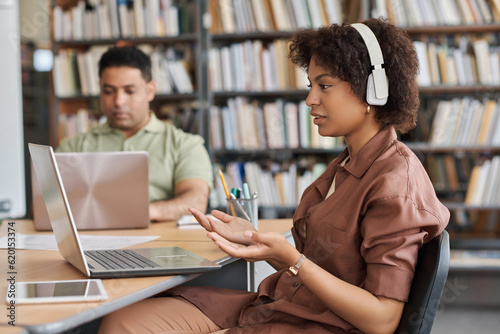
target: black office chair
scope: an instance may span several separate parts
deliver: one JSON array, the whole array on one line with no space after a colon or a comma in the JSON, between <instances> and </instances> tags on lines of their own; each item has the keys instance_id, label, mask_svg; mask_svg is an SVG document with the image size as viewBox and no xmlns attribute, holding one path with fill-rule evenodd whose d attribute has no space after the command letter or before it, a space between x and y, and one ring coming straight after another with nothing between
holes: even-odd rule
<instances>
[{"instance_id":1,"label":"black office chair","mask_svg":"<svg viewBox=\"0 0 500 334\"><path fill-rule=\"evenodd\" d=\"M444 230L442 233L427 243L423 245L418 254L418 260L413 281L409 295L409 299L404 308L401 320L395 333L407 334L426 334L430 333L441 298L447 278L449 267L450 252L449 241L449 234Z\"/></svg>"}]
</instances>

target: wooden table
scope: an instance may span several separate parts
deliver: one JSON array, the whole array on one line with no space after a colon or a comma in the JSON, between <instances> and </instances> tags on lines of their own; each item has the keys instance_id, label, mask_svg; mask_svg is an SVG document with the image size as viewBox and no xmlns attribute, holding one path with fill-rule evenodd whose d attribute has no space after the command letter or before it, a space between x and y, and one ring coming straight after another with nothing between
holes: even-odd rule
<instances>
[{"instance_id":1,"label":"wooden table","mask_svg":"<svg viewBox=\"0 0 500 334\"><path fill-rule=\"evenodd\" d=\"M246 288L246 261L231 258L217 248L206 236L206 231L202 229L178 229L174 222L164 222L154 223L146 229L93 231L82 231L81 235L136 236L144 236L159 235L159 239L130 247L133 248L178 246L223 265L222 269L212 273L169 276L111 279L103 279L103 283L109 297L107 301L97 302L27 305L16 305L15 316L16 326L24 327L29 333L55 333L65 331L101 317L106 314L189 281L192 285L201 280L209 285L236 288L228 285L236 280L240 287ZM8 250L3 248L0 252L0 261L2 270L0 280L0 295L5 300L9 282L5 278L14 275L17 281L72 280L86 278L83 274L63 259L58 251L44 250L26 250L16 249L14 270L9 270ZM16 233L29 234L52 234L52 232L36 232L31 221L27 220L4 221L0 227L0 238L7 235L9 222L13 222L13 227ZM282 220L259 220L259 230L263 232L274 231L289 236L292 223L290 219ZM7 326L7 320L2 320L0 326Z\"/></svg>"}]
</instances>

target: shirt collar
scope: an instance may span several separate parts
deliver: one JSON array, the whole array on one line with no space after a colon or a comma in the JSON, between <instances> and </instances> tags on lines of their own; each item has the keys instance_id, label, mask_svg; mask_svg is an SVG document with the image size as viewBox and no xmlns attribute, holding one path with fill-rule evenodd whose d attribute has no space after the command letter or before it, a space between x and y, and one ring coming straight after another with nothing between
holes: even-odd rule
<instances>
[{"instance_id":1,"label":"shirt collar","mask_svg":"<svg viewBox=\"0 0 500 334\"><path fill-rule=\"evenodd\" d=\"M164 123L156 117L156 115L152 112L150 112L150 118L148 122L143 128L138 131L138 133L143 131L146 132L155 133L162 132L163 130ZM111 126L110 122L106 122L100 127L100 131L104 134L108 134L114 132L122 133L121 131Z\"/></svg>"},{"instance_id":2,"label":"shirt collar","mask_svg":"<svg viewBox=\"0 0 500 334\"><path fill-rule=\"evenodd\" d=\"M360 178L364 174L382 152L386 150L388 146L392 144L397 138L396 132L392 126L388 126L380 131L364 145L355 157L351 157L350 161L343 168L355 177ZM347 154L346 149L341 156L345 156Z\"/></svg>"},{"instance_id":3,"label":"shirt collar","mask_svg":"<svg viewBox=\"0 0 500 334\"><path fill-rule=\"evenodd\" d=\"M154 133L161 132L164 130L164 123L156 117L156 116L152 111L150 114L150 119L148 123L140 130L144 130L146 132L150 132Z\"/></svg>"}]
</instances>

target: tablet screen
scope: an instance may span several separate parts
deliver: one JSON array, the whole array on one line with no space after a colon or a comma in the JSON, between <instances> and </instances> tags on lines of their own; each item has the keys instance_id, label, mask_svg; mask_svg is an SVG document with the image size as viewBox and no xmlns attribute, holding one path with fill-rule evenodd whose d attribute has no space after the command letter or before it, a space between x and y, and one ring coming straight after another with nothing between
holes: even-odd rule
<instances>
[{"instance_id":1,"label":"tablet screen","mask_svg":"<svg viewBox=\"0 0 500 334\"><path fill-rule=\"evenodd\" d=\"M102 284L101 280L93 279L87 280L56 281L34 282L18 282L15 289L16 299L16 303L35 303L66 302L89 301L103 300L107 299L107 295Z\"/></svg>"}]
</instances>

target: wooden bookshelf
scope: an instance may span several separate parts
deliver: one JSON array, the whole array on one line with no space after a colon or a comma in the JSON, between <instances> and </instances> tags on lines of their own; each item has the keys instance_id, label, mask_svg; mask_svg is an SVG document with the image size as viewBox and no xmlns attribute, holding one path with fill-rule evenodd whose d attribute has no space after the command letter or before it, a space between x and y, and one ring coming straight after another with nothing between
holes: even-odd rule
<instances>
[{"instance_id":1,"label":"wooden bookshelf","mask_svg":"<svg viewBox=\"0 0 500 334\"><path fill-rule=\"evenodd\" d=\"M103 47L115 45L135 45L153 49L158 47L169 48L186 48L186 52L190 52L190 62L186 71L194 91L186 93L179 92L174 82L170 82L169 92L165 93L159 90L151 106L152 110L161 118L171 116L162 114L166 106L173 108L177 105L180 111L185 105L189 104L189 109L199 109L201 105L203 86L200 75L203 71L201 67L203 63L200 59L202 39L201 24L201 15L205 10L205 2L200 0L189 0L172 3L177 7L179 19L178 24L178 33L169 36L165 31L160 33L161 36L146 32L140 37L136 37L137 31L131 36L124 36L122 26L118 37L111 38L76 36L76 28L65 26L62 31L56 32L55 13L53 17L52 38L53 42L52 47L55 57L64 52L86 53L92 47ZM58 123L65 116L73 117L79 109L89 110L89 117L99 118L101 114L99 101L98 88L85 94L78 84L83 85L81 77L79 82L75 82L78 87L74 93L65 94L53 93L50 100L52 113L50 121L51 135L50 142L52 146L57 147L64 134L59 133L64 126ZM77 0L52 0L52 9L54 13L56 7L64 15L69 12L72 18L67 21L73 24L76 19L73 11L81 3ZM55 36L61 36L67 29L72 30L73 36L56 39ZM86 8L85 13L96 12L98 7ZM158 21L145 12L145 20ZM198 112L196 123L201 123L202 113ZM101 3L109 11L110 4L106 1ZM136 8L127 8L132 14ZM178 49L174 49L169 55L175 54ZM76 68L80 77L81 75L80 68ZM149 22L144 22L146 29ZM53 86L57 84L52 78ZM74 76L72 80L78 80ZM189 23L185 24L186 18ZM90 29L87 24L86 29Z\"/></svg>"},{"instance_id":2,"label":"wooden bookshelf","mask_svg":"<svg viewBox=\"0 0 500 334\"><path fill-rule=\"evenodd\" d=\"M289 20L288 24L279 23L283 18L275 8L270 7L263 9L266 19L257 24L255 3L268 3L259 1L201 0L189 0L199 8L196 14L196 29L176 36L147 36L139 38L126 37L118 39L124 43L138 45L142 44L157 45L193 45L193 69L195 91L191 94L157 94L153 108L163 105L188 104L198 112L199 131L205 138L216 169L224 169L232 162L259 162L268 177L275 173L287 172L287 168L296 168L300 173L316 164L326 163L343 149L342 143L329 147L314 147L301 145L292 148L284 144L279 148L261 147L229 147L223 142L213 148L211 123L213 119L211 107L225 108L237 98L242 98L250 104L262 106L266 103L281 102L301 103L307 96L308 91L296 76L283 88L261 89L235 88L212 89L213 74L210 65L210 50L239 44L259 42L264 49L276 41L287 41L300 26L297 11L291 7L291 1L280 1ZM445 145L430 143L429 139L436 106L432 101L441 101L465 97L478 99L498 99L500 95L500 84L481 81L477 78L472 82L453 84L442 82L421 85L422 115L428 118L419 120L420 127L401 139L422 159L447 155L457 157L469 157L472 161L488 159L500 154L500 145L470 143ZM491 21L486 16L474 19L483 23L471 23L470 18L439 18L437 24L431 25L425 15L416 15L420 21L413 22L409 17L403 17L418 1L408 2L402 1L403 12L388 8L385 13L376 12L397 22L405 29L413 40L434 43L438 48L447 43L455 43L462 38L468 38L470 42L483 38L492 46L498 47L498 34L500 30L500 15L498 8L490 7ZM495 217L500 211L499 204L463 204L467 189L467 184L461 184L457 189L436 188L437 192L455 217L466 211L467 221L461 220L457 223L449 223L454 238L474 239L485 235L500 239L500 230L494 228L484 232L477 229L485 224L495 225ZM57 97L53 98L55 114L51 123L57 124L58 113L74 113L79 108L98 105L98 95L85 96L80 94L67 97ZM339 18L344 22L352 22L367 19L374 9L369 7L369 1L356 1L361 6L344 6L340 13L320 12L322 19ZM70 49L85 50L93 46L102 46L116 43L117 39L104 38L91 40L64 40L54 41L54 53ZM290 215L294 209L293 205L281 205L271 204L266 209L266 215L275 212L277 216ZM77 1L53 1L53 5L60 3L66 10L75 6ZM57 146L57 131L52 131L52 144ZM222 24L223 17L232 18L232 25ZM446 0L445 3L453 10L456 0ZM307 4L326 4L325 0L303 2ZM254 16L255 23L250 22L251 12ZM467 44L467 52L471 52L471 45ZM223 6L225 11L221 13L219 4ZM296 165L291 167L289 160ZM287 76L293 77L290 71Z\"/></svg>"}]
</instances>

